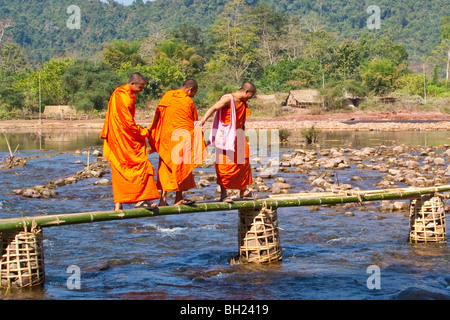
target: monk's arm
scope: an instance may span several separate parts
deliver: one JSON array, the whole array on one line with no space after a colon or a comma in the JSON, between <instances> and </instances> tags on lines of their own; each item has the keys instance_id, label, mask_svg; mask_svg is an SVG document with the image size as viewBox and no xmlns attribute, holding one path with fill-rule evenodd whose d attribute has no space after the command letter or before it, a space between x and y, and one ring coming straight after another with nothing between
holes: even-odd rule
<instances>
[{"instance_id":1,"label":"monk's arm","mask_svg":"<svg viewBox=\"0 0 450 320\"><path fill-rule=\"evenodd\" d=\"M126 131L132 134L136 139L145 138L149 136L149 130L137 124L136 123L132 114L131 114L129 102L125 99L119 99L120 101L117 106L117 113L119 118L122 125Z\"/></svg>"},{"instance_id":2,"label":"monk's arm","mask_svg":"<svg viewBox=\"0 0 450 320\"><path fill-rule=\"evenodd\" d=\"M205 124L205 123L211 116L212 115L219 110L230 105L230 101L231 101L229 97L222 97L219 101L215 103L212 107L208 109L200 121L202 126Z\"/></svg>"}]
</instances>

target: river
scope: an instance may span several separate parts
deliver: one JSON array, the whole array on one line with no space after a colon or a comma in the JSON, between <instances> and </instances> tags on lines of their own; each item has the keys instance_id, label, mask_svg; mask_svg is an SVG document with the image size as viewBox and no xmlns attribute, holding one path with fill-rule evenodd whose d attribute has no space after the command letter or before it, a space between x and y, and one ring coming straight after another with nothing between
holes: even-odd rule
<instances>
[{"instance_id":1,"label":"river","mask_svg":"<svg viewBox=\"0 0 450 320\"><path fill-rule=\"evenodd\" d=\"M375 203L361 207L352 207L353 216L346 216L331 206L315 211L308 207L280 208L278 214L283 259L280 263L265 265L228 263L238 254L237 233L237 212L215 212L168 216L57 227L44 229L45 285L32 289L1 291L0 299L86 300L162 299L305 300L379 300L400 299L416 294L418 298L450 297L449 250L447 244L412 244L408 242L408 212L381 213ZM10 190L44 184L56 178L68 176L80 170L87 161L87 154L74 155L73 150L102 150L98 131L72 132L45 132L40 135L25 133L8 133L10 148L17 149L21 157L40 156L29 159L26 166L0 172L0 218L94 211L109 211L113 209L112 187L94 185L95 179L88 179L58 188L58 195L50 199L37 199L25 198L12 194ZM323 148L344 147L361 148L367 146L406 144L435 146L450 143L450 132L322 132L318 142ZM344 182L354 175L367 175L357 185L362 189L374 189L373 184L381 175L365 173L353 166L348 170L340 172L339 179ZM312 188L306 182L306 175L289 172L278 172L293 188L289 192L298 192ZM280 154L292 152L300 143L300 133L294 132L289 143L279 147ZM68 288L71 266L80 269L80 288ZM207 194L214 198L215 183L203 189L194 189L192 195ZM379 288L371 288L370 283L373 268L379 271ZM2 158L9 153L4 139L0 138L0 150ZM156 169L158 159L155 153L149 158ZM213 167L195 169L213 173Z\"/></svg>"}]
</instances>

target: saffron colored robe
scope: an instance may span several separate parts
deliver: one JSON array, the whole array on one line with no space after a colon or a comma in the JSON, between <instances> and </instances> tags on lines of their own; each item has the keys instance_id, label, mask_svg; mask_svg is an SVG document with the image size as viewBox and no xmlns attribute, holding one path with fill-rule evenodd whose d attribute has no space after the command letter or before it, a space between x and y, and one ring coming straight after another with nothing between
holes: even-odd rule
<instances>
[{"instance_id":1,"label":"saffron colored robe","mask_svg":"<svg viewBox=\"0 0 450 320\"><path fill-rule=\"evenodd\" d=\"M250 115L250 110L245 102L240 102L235 106L236 110L236 129L235 152L216 149L216 165L217 183L226 189L231 189L246 190L248 185L252 183L251 165L249 159L249 146L244 133L246 117ZM226 124L229 124L231 120L231 112L230 107L224 107L216 112L221 112L222 121Z\"/></svg>"},{"instance_id":2,"label":"saffron colored robe","mask_svg":"<svg viewBox=\"0 0 450 320\"><path fill-rule=\"evenodd\" d=\"M165 191L185 191L195 187L195 181L192 173L195 168L202 163L207 156L206 146L203 140L203 134L201 128L194 128L194 122L198 120L197 110L193 101L182 89L167 91L159 102L154 118L150 127L150 134L149 143L153 150L160 155L157 179L157 189Z\"/></svg>"},{"instance_id":3,"label":"saffron colored robe","mask_svg":"<svg viewBox=\"0 0 450 320\"><path fill-rule=\"evenodd\" d=\"M114 91L110 98L104 124L100 136L104 140L103 153L106 159L108 159L111 165L112 188L115 203L135 203L141 201L158 199L159 195L154 178L155 172L153 167L148 158L146 139L149 135L149 130L136 124L134 119L135 111L135 103L136 97L133 95L129 86L125 84Z\"/></svg>"}]
</instances>

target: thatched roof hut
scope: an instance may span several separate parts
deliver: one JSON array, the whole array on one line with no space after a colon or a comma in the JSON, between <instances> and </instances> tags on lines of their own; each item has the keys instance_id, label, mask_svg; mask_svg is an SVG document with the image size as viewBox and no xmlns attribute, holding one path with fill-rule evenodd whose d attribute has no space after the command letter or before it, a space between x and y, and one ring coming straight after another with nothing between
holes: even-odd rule
<instances>
[{"instance_id":1,"label":"thatched roof hut","mask_svg":"<svg viewBox=\"0 0 450 320\"><path fill-rule=\"evenodd\" d=\"M286 106L301 108L305 108L314 106L318 106L322 105L322 100L320 96L320 91L313 89L303 89L301 90L294 90L290 91L289 95L286 101Z\"/></svg>"},{"instance_id":2,"label":"thatched roof hut","mask_svg":"<svg viewBox=\"0 0 450 320\"><path fill-rule=\"evenodd\" d=\"M74 115L76 114L76 110L74 106L62 105L52 105L48 106L45 106L45 108L43 114L45 116L59 116L70 115Z\"/></svg>"}]
</instances>

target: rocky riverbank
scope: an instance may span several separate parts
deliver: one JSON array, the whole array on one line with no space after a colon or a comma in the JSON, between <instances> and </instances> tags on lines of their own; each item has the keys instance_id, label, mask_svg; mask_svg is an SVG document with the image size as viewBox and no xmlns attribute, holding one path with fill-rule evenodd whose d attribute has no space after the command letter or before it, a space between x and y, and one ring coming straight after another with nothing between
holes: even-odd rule
<instances>
[{"instance_id":1,"label":"rocky riverbank","mask_svg":"<svg viewBox=\"0 0 450 320\"><path fill-rule=\"evenodd\" d=\"M324 130L353 130L360 131L364 130L393 131L440 130L449 130L450 126L450 115L437 112L428 112L430 113L401 111L399 112L382 112L366 113L362 112L346 113L339 113L315 115L310 115L305 112L292 115L276 117L249 117L247 120L247 128L258 129L299 129L311 127L313 125L317 128ZM55 120L43 119L40 124L38 120L12 120L0 121L0 130L8 132L33 132L53 130L101 130L105 119L100 119L76 120ZM136 122L143 126L148 126L152 119L137 118ZM210 127L210 121L205 127L206 129Z\"/></svg>"},{"instance_id":2,"label":"rocky riverbank","mask_svg":"<svg viewBox=\"0 0 450 320\"><path fill-rule=\"evenodd\" d=\"M273 194L285 194L303 192L315 193L320 192L348 192L371 189L390 189L410 187L425 187L446 185L450 178L450 146L433 147L429 146L409 146L405 145L389 146L365 147L361 149L349 148L324 148L318 147L314 149L298 148L276 157L264 158L253 154L250 159L253 167L253 184L248 188L263 197ZM12 190L14 194L29 198L52 198L58 196L57 188L90 178L94 179L92 185L99 185L112 184L106 175L110 171L109 164L102 156L99 150L82 152L91 152L92 162L82 170L64 177L57 178L49 182L44 181L42 185L20 189ZM198 188L187 191L186 196L195 201L210 200L219 197L219 189L216 184L217 178L214 172L214 155L211 155L195 172L195 178ZM382 201L379 208L382 212L391 211L408 211L407 203L399 201ZM348 216L354 215L348 209L358 204L347 204L342 208ZM230 191L230 196L237 196L237 191ZM81 152L76 150L73 155L78 156Z\"/></svg>"}]
</instances>

